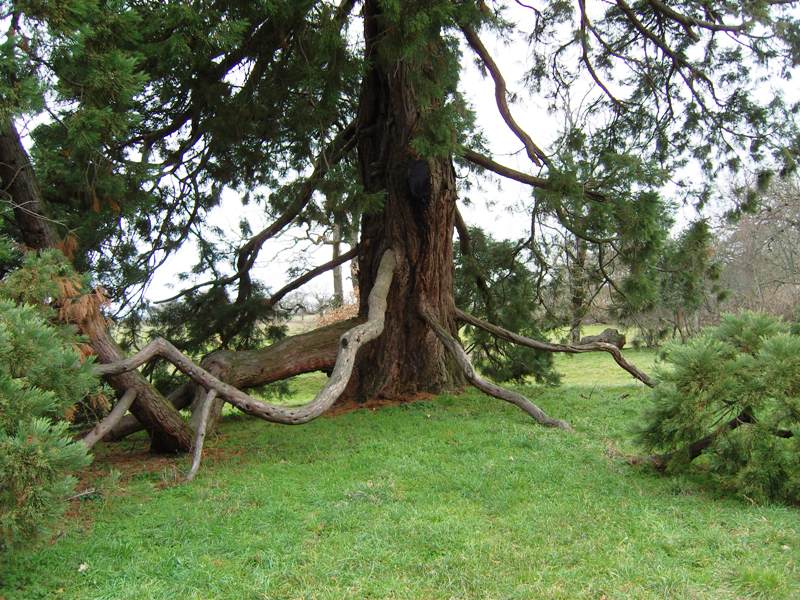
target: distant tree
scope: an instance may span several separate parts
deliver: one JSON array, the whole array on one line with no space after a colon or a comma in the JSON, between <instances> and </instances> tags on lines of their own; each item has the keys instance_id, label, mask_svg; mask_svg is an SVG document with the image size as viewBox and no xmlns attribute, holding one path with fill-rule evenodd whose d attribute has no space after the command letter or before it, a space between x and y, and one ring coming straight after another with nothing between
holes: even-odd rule
<instances>
[{"instance_id":1,"label":"distant tree","mask_svg":"<svg viewBox=\"0 0 800 600\"><path fill-rule=\"evenodd\" d=\"M714 253L712 232L706 220L700 220L691 224L677 236L666 241L658 261L652 282L656 290L651 302L644 306L634 307L633 311L624 303L620 305L619 313L623 322L635 324L647 347L655 347L668 338L678 338L684 342L700 330L700 313L710 305L715 305L725 298L727 291L719 282L721 265Z\"/></svg>"},{"instance_id":2,"label":"distant tree","mask_svg":"<svg viewBox=\"0 0 800 600\"><path fill-rule=\"evenodd\" d=\"M740 190L738 197L746 201L748 195L753 194L749 201L754 205L747 211L741 211L733 215L731 219L721 224L715 245L715 250L722 267L721 274L722 284L731 292L725 305L728 310L749 309L791 318L797 309L800 292L800 188L795 178L774 181L760 192L757 187Z\"/></svg>"}]
</instances>

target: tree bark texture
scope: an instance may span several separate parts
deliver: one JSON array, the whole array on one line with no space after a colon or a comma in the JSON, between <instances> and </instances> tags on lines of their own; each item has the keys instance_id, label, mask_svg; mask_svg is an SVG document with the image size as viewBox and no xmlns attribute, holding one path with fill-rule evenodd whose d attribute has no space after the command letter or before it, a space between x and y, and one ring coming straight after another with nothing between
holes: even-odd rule
<instances>
[{"instance_id":1,"label":"tree bark texture","mask_svg":"<svg viewBox=\"0 0 800 600\"><path fill-rule=\"evenodd\" d=\"M9 119L0 122L0 179L3 199L9 199L12 203L15 222L19 230L21 238L25 245L32 249L54 248L59 240L45 218L41 195L27 151L23 147L14 123Z\"/></svg>"},{"instance_id":2,"label":"tree bark texture","mask_svg":"<svg viewBox=\"0 0 800 600\"><path fill-rule=\"evenodd\" d=\"M462 387L465 381L462 372L430 327L419 316L418 307L423 304L451 335L457 332L454 316L452 235L456 202L455 172L449 157L423 159L414 152L411 143L422 116L414 86L414 79L426 76L418 71L412 74L404 61L391 62L379 54L379 46L388 28L377 0L366 0L363 6L367 67L362 83L358 120L359 135L358 150L361 180L367 193L383 193L384 201L382 212L364 215L362 222L359 261L360 304L362 317L367 307L366 296L372 288L382 253L389 247L395 251L398 262L389 298L384 334L360 353L350 391L357 400L379 397L400 398L423 392L438 392ZM411 190L409 174L413 168L427 178L421 189Z\"/></svg>"}]
</instances>

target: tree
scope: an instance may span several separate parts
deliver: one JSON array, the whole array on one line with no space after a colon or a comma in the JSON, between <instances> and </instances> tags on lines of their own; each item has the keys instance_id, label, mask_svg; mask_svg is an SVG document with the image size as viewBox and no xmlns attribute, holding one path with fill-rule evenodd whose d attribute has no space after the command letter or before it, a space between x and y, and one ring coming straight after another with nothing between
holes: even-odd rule
<instances>
[{"instance_id":1,"label":"tree","mask_svg":"<svg viewBox=\"0 0 800 600\"><path fill-rule=\"evenodd\" d=\"M162 259L192 237L200 249L194 276L208 276L179 293L174 300L230 317L214 320L204 347L185 348L196 356L212 347L221 348L204 359L205 374L182 363L195 382L249 413L282 422L302 422L322 405L298 418L226 387L206 375L244 389L302 372L338 367L337 353L353 362L343 394L350 397L399 397L458 388L478 379L455 340L459 321L470 318L456 309L453 296L453 232L459 188L457 169L487 170L533 187L532 209L589 242L608 245L613 254L599 260L620 262L629 274L621 286L629 297L643 299L654 292L649 282L664 234L665 203L657 190L691 159L710 177L698 187L677 180L681 190L705 201L715 173L738 167L742 157L790 171L798 141L793 115L779 99L761 103L752 91L762 77L789 74L798 60L797 23L785 2L712 3L687 1L671 6L653 0L588 6L584 0L526 5L519 23L509 21L504 3L400 0L228 2L187 4L178 1L98 3L88 0L61 2L11 2L4 17L10 32L3 46L5 136L14 138L13 117L46 108L55 118L35 129L32 154L42 194L41 212L59 223L52 237L31 247L59 243L110 292L122 312L136 309L141 291ZM281 341L263 350L243 350L264 321L275 318L279 299L296 287L272 291L252 280L251 273L263 245L299 219L310 219L319 192L332 185L346 191L350 215L358 215L359 318L376 338L352 358L352 321ZM522 29L530 42L529 88L555 103L570 89L586 87L585 105L595 121L564 131L562 140L578 158L567 160L543 151L514 119L503 74L481 39L487 32L507 35ZM491 77L498 110L539 174L508 168L487 156L469 107L458 88L462 43ZM204 219L225 189L238 191L249 201L261 202L272 221L236 247L214 241ZM163 427L175 414L143 381L128 381L139 390L134 407L154 436L169 435L164 447L186 447L185 433L177 423ZM24 219L32 191L13 192L14 174L2 174L17 212L16 236L29 241L35 233ZM513 400L545 424L565 426L517 397ZM109 351L100 360L119 363L103 372L124 377L120 357ZM148 350L181 362L165 341ZM179 406L195 393L183 385L172 397ZM384 316L372 314L386 292ZM336 259L313 272L334 268ZM504 391L478 384L501 397Z\"/></svg>"},{"instance_id":2,"label":"tree","mask_svg":"<svg viewBox=\"0 0 800 600\"><path fill-rule=\"evenodd\" d=\"M82 361L77 349L79 341L71 327L55 324L54 311L43 305L42 299L57 293L57 280L64 281L72 275L59 252L50 251L38 256L29 255L21 261L7 238L0 238L0 264L15 266L0 284L0 552L30 542L44 533L63 512L67 495L74 489L76 480L70 473L90 462L86 444L71 439L66 415L76 404L97 387L98 381L92 376L90 364Z\"/></svg>"},{"instance_id":3,"label":"tree","mask_svg":"<svg viewBox=\"0 0 800 600\"><path fill-rule=\"evenodd\" d=\"M722 266L721 279L725 287L730 290L726 310L746 309L759 311L787 318L793 317L797 306L798 287L800 279L800 192L796 179L791 178L773 182L761 191L756 185L739 191L739 197L754 204L750 211L741 211L726 222L721 223L715 246Z\"/></svg>"}]
</instances>

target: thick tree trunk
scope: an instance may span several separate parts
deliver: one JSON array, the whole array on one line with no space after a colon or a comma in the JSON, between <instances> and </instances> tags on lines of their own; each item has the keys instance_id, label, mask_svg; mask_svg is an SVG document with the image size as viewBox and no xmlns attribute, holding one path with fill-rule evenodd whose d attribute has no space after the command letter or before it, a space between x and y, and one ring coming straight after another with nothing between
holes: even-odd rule
<instances>
[{"instance_id":1,"label":"thick tree trunk","mask_svg":"<svg viewBox=\"0 0 800 600\"><path fill-rule=\"evenodd\" d=\"M28 155L21 143L17 130L11 121L0 122L0 176L2 180L2 189L9 195L14 208L14 217L22 239L27 246L33 250L58 247L58 238L46 216L46 208ZM136 397L130 410L150 433L152 450L159 452L189 451L192 443L191 431L175 408L168 402L136 371L108 378L112 385L120 395L132 389L136 391ZM122 354L108 332L102 316L99 312L80 325L85 334L89 336L91 343L101 362L114 362L122 359Z\"/></svg>"},{"instance_id":2,"label":"thick tree trunk","mask_svg":"<svg viewBox=\"0 0 800 600\"><path fill-rule=\"evenodd\" d=\"M15 220L21 239L25 245L32 249L40 249L57 247L57 237L47 221L42 211L41 193L37 184L29 157L21 142L19 135L12 121L4 119L0 124L0 194L11 201Z\"/></svg>"},{"instance_id":3,"label":"thick tree trunk","mask_svg":"<svg viewBox=\"0 0 800 600\"><path fill-rule=\"evenodd\" d=\"M398 262L390 293L383 335L360 352L350 391L359 400L374 397L405 397L421 392L438 392L462 387L465 380L455 361L432 330L418 315L422 306L453 335L457 330L454 315L452 238L456 200L455 172L449 157L421 159L409 145L423 117L413 82L427 75L418 71L411 74L405 61L390 60L378 53L378 46L388 31L377 0L366 0L363 6L367 61L369 66L362 83L358 121L360 134L358 148L362 182L367 193L384 193L383 211L363 216L359 260L359 283L361 313L367 309L366 297L372 288L382 253L388 248L394 249Z\"/></svg>"}]
</instances>

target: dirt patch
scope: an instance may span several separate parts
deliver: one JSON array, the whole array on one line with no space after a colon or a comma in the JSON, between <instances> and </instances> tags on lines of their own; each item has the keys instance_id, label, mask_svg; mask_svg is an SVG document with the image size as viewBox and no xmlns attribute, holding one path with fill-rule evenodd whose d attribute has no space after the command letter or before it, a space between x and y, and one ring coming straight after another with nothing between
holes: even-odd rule
<instances>
[{"instance_id":1,"label":"dirt patch","mask_svg":"<svg viewBox=\"0 0 800 600\"><path fill-rule=\"evenodd\" d=\"M358 402L354 400L349 400L342 403L337 403L323 415L329 417L334 417L342 414L361 409L370 410L374 411L383 408L401 405L415 402L431 400L436 397L434 394L426 393L419 393L412 396L388 399L384 398L378 398L369 400L365 402Z\"/></svg>"}]
</instances>

